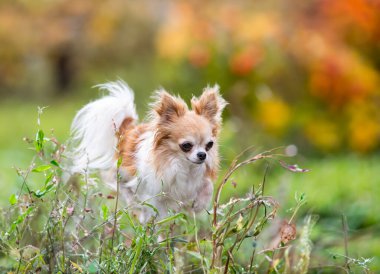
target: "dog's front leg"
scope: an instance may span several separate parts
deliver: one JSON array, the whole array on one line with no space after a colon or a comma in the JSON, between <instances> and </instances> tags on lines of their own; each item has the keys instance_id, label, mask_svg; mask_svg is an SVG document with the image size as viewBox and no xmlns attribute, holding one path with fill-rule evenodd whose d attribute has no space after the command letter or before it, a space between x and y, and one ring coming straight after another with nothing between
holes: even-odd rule
<instances>
[{"instance_id":1,"label":"dog's front leg","mask_svg":"<svg viewBox=\"0 0 380 274\"><path fill-rule=\"evenodd\" d=\"M199 212L205 209L209 208L213 192L213 185L210 179L205 179L204 182L198 191L197 196L194 201L193 205L193 209L195 212Z\"/></svg>"}]
</instances>

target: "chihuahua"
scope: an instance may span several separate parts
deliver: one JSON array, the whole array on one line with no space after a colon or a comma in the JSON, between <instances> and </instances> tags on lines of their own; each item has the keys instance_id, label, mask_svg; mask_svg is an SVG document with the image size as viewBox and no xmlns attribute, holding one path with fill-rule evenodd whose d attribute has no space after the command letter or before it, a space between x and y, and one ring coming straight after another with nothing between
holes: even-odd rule
<instances>
[{"instance_id":1,"label":"chihuahua","mask_svg":"<svg viewBox=\"0 0 380 274\"><path fill-rule=\"evenodd\" d=\"M71 161L70 173L88 173L99 172L104 182L114 187L119 183L120 191L127 201L128 205L140 205L139 218L143 223L149 220L155 212L151 207L141 206L142 203L148 203L157 209L159 219L167 216L168 212L185 210L199 212L209 207L213 191L213 182L216 178L219 164L218 147L218 137L220 133L222 121L221 114L227 103L220 95L218 86L206 87L199 98L193 97L191 101L191 110L181 98L171 95L162 89L155 92L148 116L145 122L139 124L134 102L134 93L125 82L120 80L103 84L96 86L109 93L103 97L84 106L76 115L72 124L72 147L69 151L69 157Z\"/></svg>"}]
</instances>

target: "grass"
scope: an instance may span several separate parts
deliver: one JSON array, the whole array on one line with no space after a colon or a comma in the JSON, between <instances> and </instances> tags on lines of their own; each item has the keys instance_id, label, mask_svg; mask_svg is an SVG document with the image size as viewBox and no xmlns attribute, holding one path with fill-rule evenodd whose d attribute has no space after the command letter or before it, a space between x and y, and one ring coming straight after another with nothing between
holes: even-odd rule
<instances>
[{"instance_id":1,"label":"grass","mask_svg":"<svg viewBox=\"0 0 380 274\"><path fill-rule=\"evenodd\" d=\"M33 161L26 169L16 169L22 181L21 187L17 193L10 196L9 201L10 206L3 208L0 238L0 251L7 262L3 270L27 273L35 271L62 273L81 272L91 273L182 272L258 271L261 266L273 269L273 260L255 254L256 247L251 247L251 260L238 263L243 257L237 255L241 245L246 241L256 241L267 222L275 217L278 205L273 198L263 195L264 181L258 190L253 190L244 197L232 199L227 203L220 203L220 196L226 183L238 169L262 159L275 157L268 151L242 161L237 158L233 163L217 188L212 211L207 216L206 225L201 225L195 216L193 220L183 213L174 213L163 219L153 218L143 225L137 221L132 205L119 206L118 192L113 196L101 193L96 178L85 176L70 179L69 183L63 181L60 165L65 146L58 142L54 136L48 137L39 129L34 140L27 141L34 147L35 153ZM147 206L158 212L148 201L141 202L140 206ZM33 186L28 182L32 179L41 182ZM112 205L107 200L116 200ZM278 248L280 241L273 248Z\"/></svg>"},{"instance_id":2,"label":"grass","mask_svg":"<svg viewBox=\"0 0 380 274\"><path fill-rule=\"evenodd\" d=\"M221 271L226 264L230 270L235 272L267 270L292 273L305 267L311 272L317 272L322 265L325 272L366 271L367 266L373 271L380 270L380 238L378 234L380 217L373 212L379 212L377 197L379 192L378 157L341 156L323 159L286 159L286 161L295 161L312 170L308 174L288 173L273 159L263 160L232 173L222 188L220 199L216 204L224 210L224 215L205 214L195 218L191 215L172 214L169 219L162 221L154 219L146 226L140 225L122 200L116 207L116 195L105 189L91 179L80 178L64 186L53 179L60 181L60 168L52 164L49 151L59 149L47 140L44 156L39 154L34 144L25 144L21 137L33 136L37 126L37 108L31 104L21 106L14 102L9 102L0 108L0 119L5 130L1 131L0 183L3 190L0 194L2 207L0 259L0 268L22 273L38 268L42 271L99 273L108 272L133 272L138 270L174 272L181 268L184 272ZM63 140L67 138L70 121L81 104L74 104L58 102L48 108L43 116L41 128L47 137L54 126L54 136ZM275 242L281 227L292 237L292 226L288 226L294 211L288 210L306 201L302 193L306 194L307 203L300 208L293 222L297 230L297 238L285 243L283 238L274 250L267 248ZM224 161L219 182L223 182L223 175L230 166L233 137L227 122L222 143L222 155L228 155ZM25 188L20 192L26 170L32 170L30 163L34 156L35 166L43 167L28 173L26 182L32 193ZM269 221L267 217L275 208L277 217ZM347 217L346 230L342 225L342 215ZM242 209L247 210L244 214L231 216ZM266 176L265 189L262 189L264 173ZM20 168L18 177L13 165ZM303 265L296 265L294 261L304 261ZM309 218L310 213L320 217ZM255 194L248 199L247 193ZM370 263L365 258L374 258ZM265 215L266 202L268 207Z\"/></svg>"}]
</instances>

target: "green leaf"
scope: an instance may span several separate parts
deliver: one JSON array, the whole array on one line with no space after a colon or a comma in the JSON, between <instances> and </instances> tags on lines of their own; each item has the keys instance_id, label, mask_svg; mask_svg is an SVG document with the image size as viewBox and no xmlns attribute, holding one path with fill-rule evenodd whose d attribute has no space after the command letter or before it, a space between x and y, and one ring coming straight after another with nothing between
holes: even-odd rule
<instances>
[{"instance_id":1,"label":"green leaf","mask_svg":"<svg viewBox=\"0 0 380 274\"><path fill-rule=\"evenodd\" d=\"M104 203L101 208L102 212L102 216L103 220L107 220L108 218L108 208Z\"/></svg>"},{"instance_id":2,"label":"green leaf","mask_svg":"<svg viewBox=\"0 0 380 274\"><path fill-rule=\"evenodd\" d=\"M133 257L133 259L129 273L130 274L136 273L135 270L138 259L140 259L141 251L142 253L142 248L144 240L142 237L138 237L136 240L137 243L135 249L135 253Z\"/></svg>"},{"instance_id":3,"label":"green leaf","mask_svg":"<svg viewBox=\"0 0 380 274\"><path fill-rule=\"evenodd\" d=\"M42 190L38 190L31 192L38 198L39 198L43 197L46 193L46 191Z\"/></svg>"},{"instance_id":4,"label":"green leaf","mask_svg":"<svg viewBox=\"0 0 380 274\"><path fill-rule=\"evenodd\" d=\"M8 233L12 233L16 228L18 224L22 223L25 219L35 208L36 207L30 206L23 214L19 215L17 219L13 222L9 231L8 232Z\"/></svg>"},{"instance_id":5,"label":"green leaf","mask_svg":"<svg viewBox=\"0 0 380 274\"><path fill-rule=\"evenodd\" d=\"M9 197L9 201L11 205L13 205L17 203L17 198L15 194L13 194Z\"/></svg>"},{"instance_id":6,"label":"green leaf","mask_svg":"<svg viewBox=\"0 0 380 274\"><path fill-rule=\"evenodd\" d=\"M159 225L164 223L169 222L176 219L183 218L186 216L182 213L177 213L179 214L176 214L172 216L170 216L161 220L156 223L157 224Z\"/></svg>"},{"instance_id":7,"label":"green leaf","mask_svg":"<svg viewBox=\"0 0 380 274\"><path fill-rule=\"evenodd\" d=\"M158 215L159 213L156 207L149 203L145 202L144 202L141 204L150 208Z\"/></svg>"},{"instance_id":8,"label":"green leaf","mask_svg":"<svg viewBox=\"0 0 380 274\"><path fill-rule=\"evenodd\" d=\"M33 169L32 168L32 172L34 172L39 173L50 169L52 167L49 165L42 165L37 167Z\"/></svg>"},{"instance_id":9,"label":"green leaf","mask_svg":"<svg viewBox=\"0 0 380 274\"><path fill-rule=\"evenodd\" d=\"M37 198L41 198L42 197L46 194L46 191L44 190L37 190L34 192L33 193Z\"/></svg>"},{"instance_id":10,"label":"green leaf","mask_svg":"<svg viewBox=\"0 0 380 274\"><path fill-rule=\"evenodd\" d=\"M42 130L38 130L37 135L36 133L35 147L37 152L39 152L43 149L44 141L44 132Z\"/></svg>"},{"instance_id":11,"label":"green leaf","mask_svg":"<svg viewBox=\"0 0 380 274\"><path fill-rule=\"evenodd\" d=\"M54 185L54 183L52 183L45 186L45 187L39 190L33 191L32 192L37 198L41 198L42 197L48 193L53 189Z\"/></svg>"},{"instance_id":12,"label":"green leaf","mask_svg":"<svg viewBox=\"0 0 380 274\"><path fill-rule=\"evenodd\" d=\"M44 183L45 186L51 181L54 175L54 172L50 172L52 173L49 173L49 175L47 175Z\"/></svg>"},{"instance_id":13,"label":"green leaf","mask_svg":"<svg viewBox=\"0 0 380 274\"><path fill-rule=\"evenodd\" d=\"M136 230L136 224L135 226L134 222L131 217L128 211L126 210L124 210L124 213L133 229Z\"/></svg>"},{"instance_id":14,"label":"green leaf","mask_svg":"<svg viewBox=\"0 0 380 274\"><path fill-rule=\"evenodd\" d=\"M117 168L119 168L121 166L122 162L122 157L119 157L118 161L117 162Z\"/></svg>"},{"instance_id":15,"label":"green leaf","mask_svg":"<svg viewBox=\"0 0 380 274\"><path fill-rule=\"evenodd\" d=\"M58 167L60 167L58 162L56 160L52 160L50 163L55 166Z\"/></svg>"}]
</instances>

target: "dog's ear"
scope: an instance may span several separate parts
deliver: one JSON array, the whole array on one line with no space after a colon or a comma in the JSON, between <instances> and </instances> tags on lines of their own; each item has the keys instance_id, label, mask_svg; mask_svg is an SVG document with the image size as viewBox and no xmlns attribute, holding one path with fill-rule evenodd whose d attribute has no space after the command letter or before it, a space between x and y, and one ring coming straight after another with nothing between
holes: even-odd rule
<instances>
[{"instance_id":1,"label":"dog's ear","mask_svg":"<svg viewBox=\"0 0 380 274\"><path fill-rule=\"evenodd\" d=\"M194 112L207 118L210 122L214 124L218 127L221 125L221 118L222 112L225 107L227 103L222 97L219 92L219 85L215 85L212 87L206 87L203 92L199 98L193 97L191 101L192 108Z\"/></svg>"},{"instance_id":2,"label":"dog's ear","mask_svg":"<svg viewBox=\"0 0 380 274\"><path fill-rule=\"evenodd\" d=\"M157 91L155 95L155 101L153 104L153 109L156 114L159 118L161 122L172 122L176 119L184 115L188 109L186 104L182 99L173 96L164 90L162 89Z\"/></svg>"}]
</instances>

